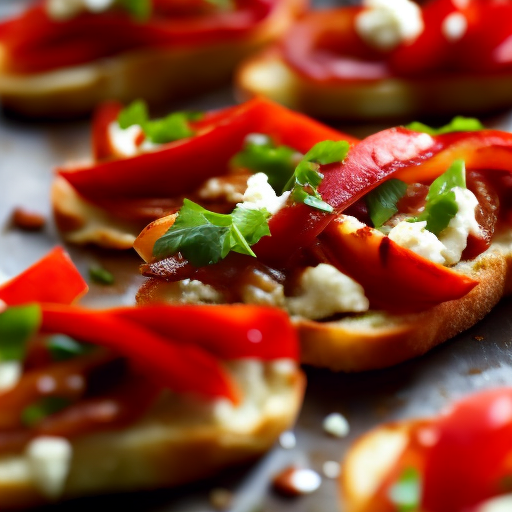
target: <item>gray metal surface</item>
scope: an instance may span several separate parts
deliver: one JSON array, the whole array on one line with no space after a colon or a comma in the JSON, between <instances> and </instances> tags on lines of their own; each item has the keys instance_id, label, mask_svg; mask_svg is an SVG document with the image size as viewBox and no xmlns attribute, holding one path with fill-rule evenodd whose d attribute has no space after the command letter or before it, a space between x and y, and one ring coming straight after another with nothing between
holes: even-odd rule
<instances>
[{"instance_id":1,"label":"gray metal surface","mask_svg":"<svg viewBox=\"0 0 512 512\"><path fill-rule=\"evenodd\" d=\"M326 371L306 369L309 382L304 405L295 430L298 445L290 451L278 446L254 464L225 473L212 480L177 490L122 496L83 499L48 508L61 512L111 508L145 512L206 512L212 510L208 497L210 489L221 487L234 491L233 512L336 512L339 508L336 481L325 477L319 490L309 496L293 499L285 499L274 494L269 487L272 476L289 464L311 467L321 474L324 461L338 461L355 438L383 421L434 414L451 401L476 390L512 384L512 302L504 299L485 320L472 329L421 358L388 370L354 375L333 374ZM53 167L66 161L89 156L88 122L51 124L29 123L2 117L0 121L0 276L11 277L38 259L54 245L61 242L52 223L48 196ZM98 262L114 273L119 284L111 289L92 284L87 303L98 307L118 303L131 304L141 279L137 274L139 259L133 254L67 247L83 273L92 262ZM10 228L10 215L15 206L23 206L48 215L48 225L42 233L29 234ZM330 412L342 412L347 418L351 427L350 435L342 440L329 437L322 431L322 420ZM199 108L229 104L232 100L230 91L222 91L199 99L190 105ZM512 130L512 113L485 120L489 125ZM19 3L5 1L1 8L18 7ZM370 131L368 127L357 127L358 134Z\"/></svg>"}]
</instances>

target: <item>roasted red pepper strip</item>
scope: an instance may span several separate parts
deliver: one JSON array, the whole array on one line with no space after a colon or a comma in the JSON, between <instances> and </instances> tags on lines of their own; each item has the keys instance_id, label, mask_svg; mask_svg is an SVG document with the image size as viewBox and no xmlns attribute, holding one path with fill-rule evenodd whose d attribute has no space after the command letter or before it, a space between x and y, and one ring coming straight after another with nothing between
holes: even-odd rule
<instances>
[{"instance_id":1,"label":"roasted red pepper strip","mask_svg":"<svg viewBox=\"0 0 512 512\"><path fill-rule=\"evenodd\" d=\"M110 124L117 120L119 114L123 107L121 103L113 101L101 104L94 112L92 124L92 147L93 157L96 162L112 158L115 156L111 143L108 129Z\"/></svg>"},{"instance_id":2,"label":"roasted red pepper strip","mask_svg":"<svg viewBox=\"0 0 512 512\"><path fill-rule=\"evenodd\" d=\"M236 2L236 10L204 13L179 13L172 9L171 2L155 2L151 19L145 22L138 22L121 10L96 14L84 13L67 21L54 21L46 14L43 0L20 16L0 25L0 41L6 52L8 69L16 73L33 73L80 64L139 48L191 47L226 42L236 43L238 39L257 29L259 24L279 6L278 0L244 0Z\"/></svg>"},{"instance_id":3,"label":"roasted red pepper strip","mask_svg":"<svg viewBox=\"0 0 512 512\"><path fill-rule=\"evenodd\" d=\"M289 258L301 248L311 246L316 238L337 215L382 182L394 176L410 183L431 181L450 166L455 159L462 158L466 163L466 169L491 169L512 171L512 134L493 130L447 134L432 137L426 134L413 132L404 128L393 128L370 136L351 148L344 162L320 167L324 178L319 188L322 198L334 208L333 214L327 214L301 204L292 205L282 209L270 220L271 237L264 237L252 248L263 262L278 268L284 268Z\"/></svg>"},{"instance_id":4,"label":"roasted red pepper strip","mask_svg":"<svg viewBox=\"0 0 512 512\"><path fill-rule=\"evenodd\" d=\"M49 302L61 304L71 304L87 292L88 286L65 251L61 247L57 247L44 257L19 275L0 286L0 300L12 306L32 302Z\"/></svg>"},{"instance_id":5,"label":"roasted red pepper strip","mask_svg":"<svg viewBox=\"0 0 512 512\"><path fill-rule=\"evenodd\" d=\"M352 229L349 223L337 218L324 231L320 237L322 249L328 257L329 262L354 279L363 287L372 309L400 312L423 310L445 301L457 299L467 294L478 282L441 265L432 262L397 244L379 232L367 226L358 230Z\"/></svg>"},{"instance_id":6,"label":"roasted red pepper strip","mask_svg":"<svg viewBox=\"0 0 512 512\"><path fill-rule=\"evenodd\" d=\"M40 330L41 334L64 334L81 341L93 343L109 348L131 360L162 384L177 392L193 392L210 397L226 397L235 403L240 399L237 391L215 357L199 347L178 342L173 339L159 335L136 322L109 311L96 311L75 307L46 304L42 306L42 321Z\"/></svg>"},{"instance_id":7,"label":"roasted red pepper strip","mask_svg":"<svg viewBox=\"0 0 512 512\"><path fill-rule=\"evenodd\" d=\"M68 180L79 194L90 200L160 197L173 197L188 193L209 178L226 174L230 158L242 148L245 137L250 133L265 133L274 137L277 144L287 144L305 153L317 142L328 139L354 141L355 139L266 100L255 99L242 105L211 114L197 124L198 132L196 136L164 145L158 150L123 159L108 161L85 167L57 169L58 174Z\"/></svg>"},{"instance_id":8,"label":"roasted red pepper strip","mask_svg":"<svg viewBox=\"0 0 512 512\"><path fill-rule=\"evenodd\" d=\"M121 318L134 322L160 335L196 345L224 360L252 357L267 361L282 358L298 360L298 346L295 332L286 313L277 309L240 305L218 306L200 306L184 305L171 307L163 306L155 306L112 310L112 313Z\"/></svg>"}]
</instances>

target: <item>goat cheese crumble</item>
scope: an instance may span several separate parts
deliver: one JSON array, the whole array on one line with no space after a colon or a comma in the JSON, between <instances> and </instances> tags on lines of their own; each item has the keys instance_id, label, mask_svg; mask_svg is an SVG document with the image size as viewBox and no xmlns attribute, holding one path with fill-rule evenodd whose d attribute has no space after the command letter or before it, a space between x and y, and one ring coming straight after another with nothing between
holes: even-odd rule
<instances>
[{"instance_id":1,"label":"goat cheese crumble","mask_svg":"<svg viewBox=\"0 0 512 512\"><path fill-rule=\"evenodd\" d=\"M284 206L290 194L289 190L278 196L268 182L268 176L264 173L256 173L249 178L247 182L247 188L244 194L242 203L238 203L237 206L241 206L248 209L261 209L265 208L273 215Z\"/></svg>"},{"instance_id":2,"label":"goat cheese crumble","mask_svg":"<svg viewBox=\"0 0 512 512\"><path fill-rule=\"evenodd\" d=\"M468 23L466 17L462 13L458 12L454 12L446 17L443 21L441 26L442 32L446 39L451 42L455 42L459 40L464 36L466 32L468 27Z\"/></svg>"},{"instance_id":3,"label":"goat cheese crumble","mask_svg":"<svg viewBox=\"0 0 512 512\"><path fill-rule=\"evenodd\" d=\"M508 494L493 498L485 502L478 507L474 512L510 512L512 509L512 494Z\"/></svg>"},{"instance_id":4,"label":"goat cheese crumble","mask_svg":"<svg viewBox=\"0 0 512 512\"><path fill-rule=\"evenodd\" d=\"M454 187L455 198L458 208L457 214L451 219L447 227L437 236L426 230L426 221L414 222L400 221L389 233L389 238L399 245L405 247L422 256L436 263L447 265L452 265L458 263L467 244L469 234L479 236L481 232L475 214L478 201L475 195L469 190L458 187Z\"/></svg>"},{"instance_id":5,"label":"goat cheese crumble","mask_svg":"<svg viewBox=\"0 0 512 512\"><path fill-rule=\"evenodd\" d=\"M364 9L357 17L355 21L355 28L360 37L368 44L380 50L387 51L391 50L404 42L411 43L422 33L424 26L420 6L409 0L363 0Z\"/></svg>"},{"instance_id":6,"label":"goat cheese crumble","mask_svg":"<svg viewBox=\"0 0 512 512\"><path fill-rule=\"evenodd\" d=\"M112 7L115 1L116 0L48 0L46 6L48 16L54 20L59 21L64 21L74 17L85 11L96 13L104 12Z\"/></svg>"},{"instance_id":7,"label":"goat cheese crumble","mask_svg":"<svg viewBox=\"0 0 512 512\"><path fill-rule=\"evenodd\" d=\"M355 281L332 266L327 264L319 264L318 266L307 268L301 276L300 285L304 291L300 296L287 298L287 307L291 314L300 316L315 320L331 316L336 313L349 312L360 312L367 311L369 307L369 302L364 293L364 288Z\"/></svg>"},{"instance_id":8,"label":"goat cheese crumble","mask_svg":"<svg viewBox=\"0 0 512 512\"><path fill-rule=\"evenodd\" d=\"M137 140L143 132L141 126L137 125L133 125L125 129L121 128L117 121L113 121L108 127L108 133L112 147L119 156L126 157L131 157L141 153L151 151L161 146L146 139L141 144L137 144Z\"/></svg>"}]
</instances>

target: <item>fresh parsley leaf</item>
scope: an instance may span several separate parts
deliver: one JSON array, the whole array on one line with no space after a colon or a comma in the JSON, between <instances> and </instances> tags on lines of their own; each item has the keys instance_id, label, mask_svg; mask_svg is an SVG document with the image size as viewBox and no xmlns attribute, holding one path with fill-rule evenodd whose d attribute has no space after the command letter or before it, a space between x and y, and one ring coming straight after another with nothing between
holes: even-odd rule
<instances>
[{"instance_id":1,"label":"fresh parsley leaf","mask_svg":"<svg viewBox=\"0 0 512 512\"><path fill-rule=\"evenodd\" d=\"M161 258L173 255L179 252L195 266L199 267L215 263L224 258L232 251L255 256L250 246L256 243L262 236L269 235L268 221L270 214L266 209L252 210L239 206L229 215L211 212L186 198L174 224L169 229L154 245L153 251L154 257Z\"/></svg>"},{"instance_id":2,"label":"fresh parsley leaf","mask_svg":"<svg viewBox=\"0 0 512 512\"><path fill-rule=\"evenodd\" d=\"M143 22L148 20L150 18L152 11L152 0L117 0L117 4L131 15L135 20Z\"/></svg>"},{"instance_id":3,"label":"fresh parsley leaf","mask_svg":"<svg viewBox=\"0 0 512 512\"><path fill-rule=\"evenodd\" d=\"M384 182L366 195L365 199L369 214L375 228L379 228L398 211L397 204L399 200L403 197L407 189L407 184L400 180L394 178Z\"/></svg>"},{"instance_id":4,"label":"fresh parsley leaf","mask_svg":"<svg viewBox=\"0 0 512 512\"><path fill-rule=\"evenodd\" d=\"M21 361L24 359L28 343L33 336L37 333L41 322L41 311L39 306L35 304L11 307L0 313L0 361Z\"/></svg>"},{"instance_id":5,"label":"fresh parsley leaf","mask_svg":"<svg viewBox=\"0 0 512 512\"><path fill-rule=\"evenodd\" d=\"M94 349L92 345L81 343L68 336L59 334L51 336L50 338L46 340L46 346L50 353L53 360L56 361L62 361L81 356L88 353Z\"/></svg>"},{"instance_id":6,"label":"fresh parsley leaf","mask_svg":"<svg viewBox=\"0 0 512 512\"><path fill-rule=\"evenodd\" d=\"M60 411L67 407L71 404L70 400L66 398L54 396L49 396L41 399L35 403L28 406L22 411L21 419L23 424L28 427L33 427L39 423L47 417Z\"/></svg>"},{"instance_id":7,"label":"fresh parsley leaf","mask_svg":"<svg viewBox=\"0 0 512 512\"><path fill-rule=\"evenodd\" d=\"M149 117L147 106L145 102L141 100L136 100L122 110L121 111L118 116L118 123L121 129L126 129L133 125L138 125L142 126L148 121Z\"/></svg>"},{"instance_id":8,"label":"fresh parsley leaf","mask_svg":"<svg viewBox=\"0 0 512 512\"><path fill-rule=\"evenodd\" d=\"M419 472L414 468L407 468L402 473L399 479L391 488L389 493L389 497L392 503L396 505L398 512L412 512L417 511L420 505L421 495L421 481Z\"/></svg>"},{"instance_id":9,"label":"fresh parsley leaf","mask_svg":"<svg viewBox=\"0 0 512 512\"><path fill-rule=\"evenodd\" d=\"M267 175L269 183L277 194L281 192L292 175L295 169L297 157L300 154L294 149L285 145L277 146L274 144L270 137L259 134L252 134L253 136L247 136L243 149L231 159L230 166L237 168L244 168L249 170L253 173L261 172Z\"/></svg>"},{"instance_id":10,"label":"fresh parsley leaf","mask_svg":"<svg viewBox=\"0 0 512 512\"><path fill-rule=\"evenodd\" d=\"M437 235L448 226L449 222L458 213L458 207L455 194L452 189L456 187L466 188L465 171L465 164L463 160L455 160L447 171L437 178L431 185L428 192L424 211L418 216L409 220L412 222L427 221L426 229Z\"/></svg>"},{"instance_id":11,"label":"fresh parsley leaf","mask_svg":"<svg viewBox=\"0 0 512 512\"><path fill-rule=\"evenodd\" d=\"M294 174L284 189L291 189L291 196L294 201L306 204L314 208L327 212L332 212L333 208L330 205L323 201L317 189L323 179L323 175L319 171L320 165L324 165L343 161L347 154L349 149L349 143L346 141L324 141L317 144L305 155L296 168Z\"/></svg>"},{"instance_id":12,"label":"fresh parsley leaf","mask_svg":"<svg viewBox=\"0 0 512 512\"><path fill-rule=\"evenodd\" d=\"M115 283L115 279L112 273L103 268L99 266L93 266L89 268L89 276L92 281L98 284L107 285L111 285Z\"/></svg>"},{"instance_id":13,"label":"fresh parsley leaf","mask_svg":"<svg viewBox=\"0 0 512 512\"><path fill-rule=\"evenodd\" d=\"M486 128L482 124L477 118L469 118L461 116L457 116L449 123L439 128L434 128L420 122L413 122L405 127L411 130L418 132L426 133L430 135L438 135L447 133L458 132L478 131Z\"/></svg>"},{"instance_id":14,"label":"fresh parsley leaf","mask_svg":"<svg viewBox=\"0 0 512 512\"><path fill-rule=\"evenodd\" d=\"M157 144L161 144L178 140L192 136L194 132L190 126L189 121L195 121L200 120L203 114L198 112L178 112L172 113L165 117L160 119L150 120L146 103L138 99L121 111L118 117L119 128L126 129L134 125L139 125L142 129L147 139L152 142Z\"/></svg>"}]
</instances>

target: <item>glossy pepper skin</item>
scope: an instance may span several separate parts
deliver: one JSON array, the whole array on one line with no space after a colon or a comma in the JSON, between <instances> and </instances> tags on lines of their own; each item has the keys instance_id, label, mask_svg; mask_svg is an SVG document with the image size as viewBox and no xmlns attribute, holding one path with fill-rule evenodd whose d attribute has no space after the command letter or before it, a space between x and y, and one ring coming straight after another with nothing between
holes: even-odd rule
<instances>
[{"instance_id":1,"label":"glossy pepper skin","mask_svg":"<svg viewBox=\"0 0 512 512\"><path fill-rule=\"evenodd\" d=\"M59 168L56 173L66 179L81 196L93 202L97 201L148 198L177 197L191 192L207 179L227 174L229 170L229 160L242 148L245 137L251 133L263 133L273 138L276 144L288 145L305 154L315 143L328 139L355 142L356 139L267 100L257 98L241 105L207 113L201 121L191 123L196 136L163 145L157 150L122 159L114 158L108 141L107 125L115 119L122 106L111 103L105 105L97 111L93 125L93 151L98 161L88 166Z\"/></svg>"},{"instance_id":2,"label":"glossy pepper skin","mask_svg":"<svg viewBox=\"0 0 512 512\"><path fill-rule=\"evenodd\" d=\"M136 367L162 385L178 392L189 392L208 397L225 397L236 403L240 400L240 394L219 361L252 357L268 361L281 358L298 359L298 346L296 334L286 314L280 310L253 306L170 306L129 307L106 310L91 310L69 304L86 290L86 285L78 272L61 248L56 248L48 255L16 278L0 287L0 297L10 305L38 302L42 313L40 334L64 334L80 341L104 346L129 359Z\"/></svg>"}]
</instances>

